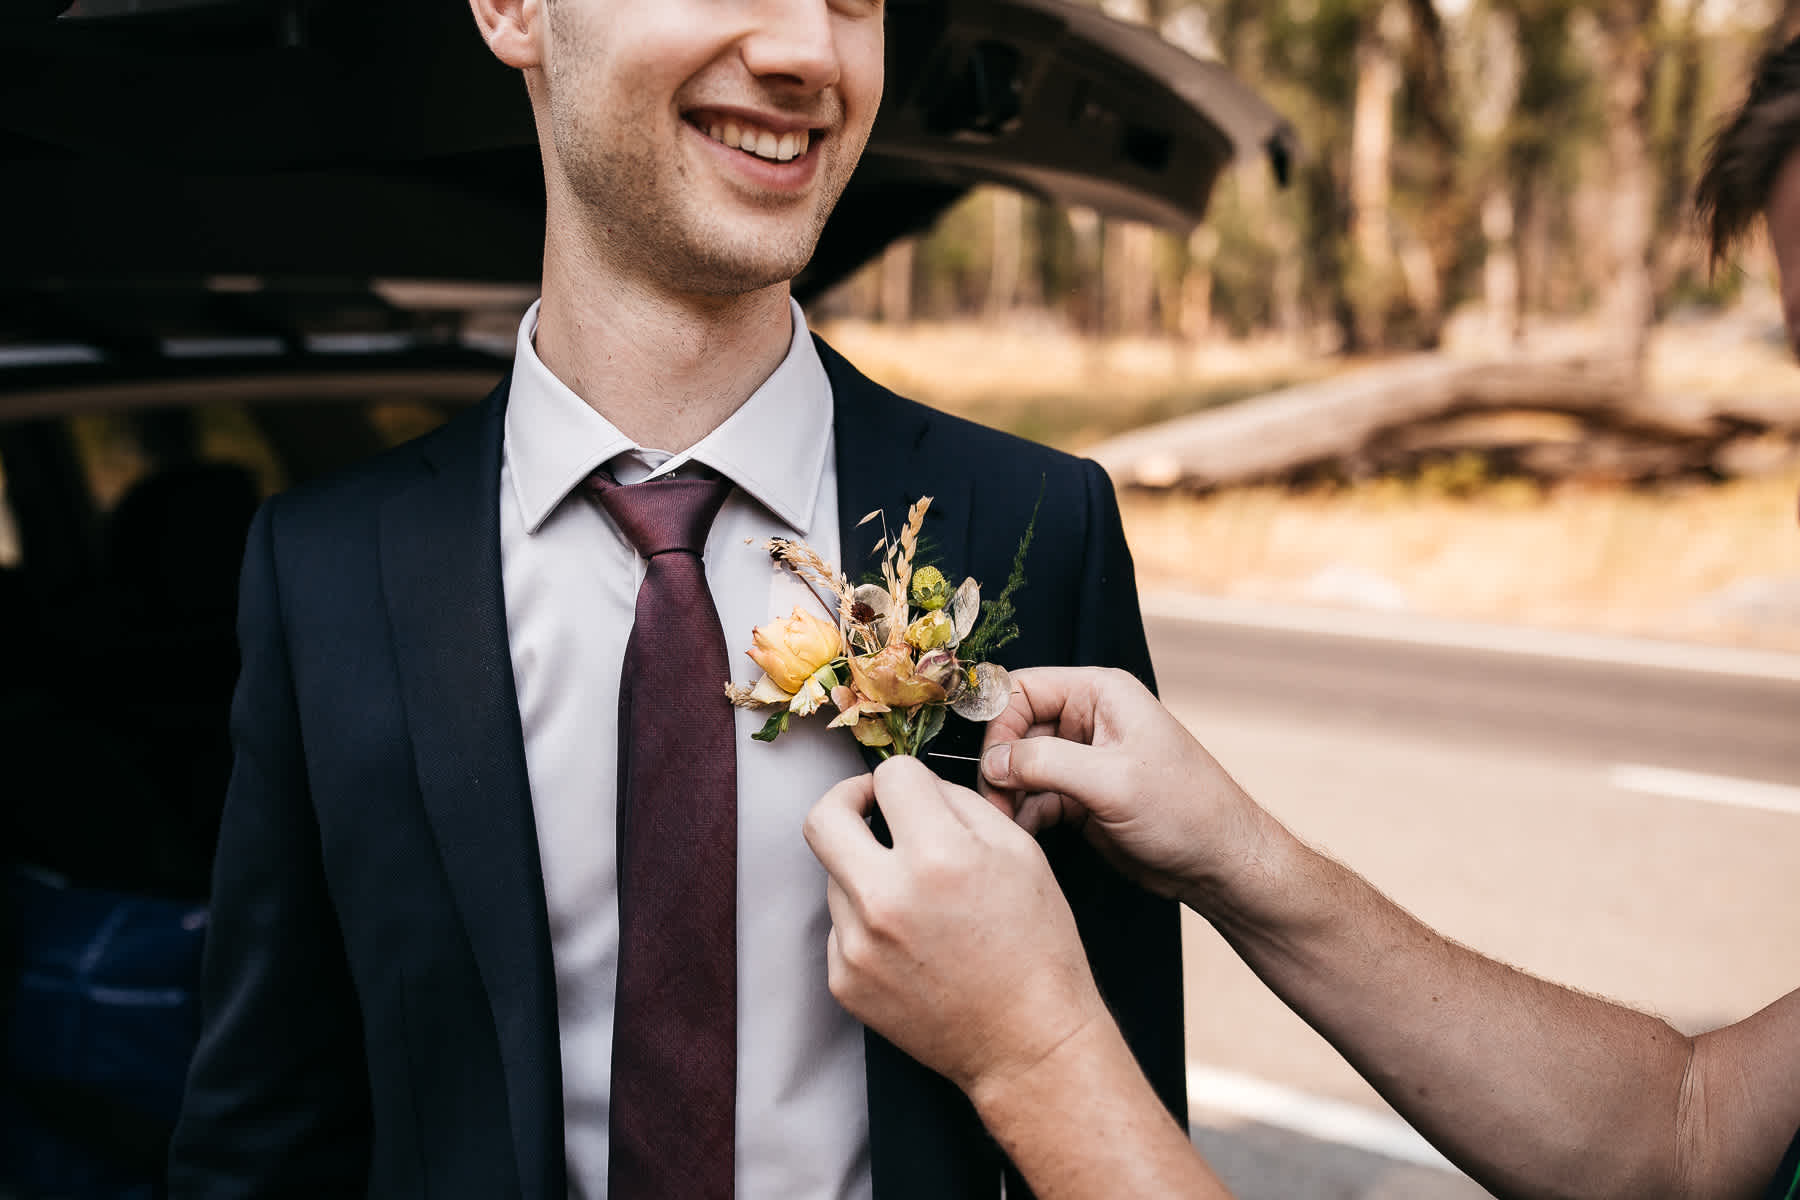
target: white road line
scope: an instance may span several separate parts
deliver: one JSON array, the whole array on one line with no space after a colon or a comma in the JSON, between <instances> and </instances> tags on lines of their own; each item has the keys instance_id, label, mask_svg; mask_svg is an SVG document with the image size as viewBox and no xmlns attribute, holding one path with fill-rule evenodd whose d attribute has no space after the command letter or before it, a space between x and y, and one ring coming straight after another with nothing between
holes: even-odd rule
<instances>
[{"instance_id":1,"label":"white road line","mask_svg":"<svg viewBox=\"0 0 1800 1200\"><path fill-rule=\"evenodd\" d=\"M1663 797L1790 814L1800 814L1800 787L1781 784L1636 764L1617 764L1609 769L1609 782L1617 789Z\"/></svg>"},{"instance_id":2,"label":"white road line","mask_svg":"<svg viewBox=\"0 0 1800 1200\"><path fill-rule=\"evenodd\" d=\"M1141 611L1148 617L1182 621L1549 658L1800 683L1800 654L1457 621L1414 614L1327 608L1164 591L1142 594Z\"/></svg>"},{"instance_id":3,"label":"white road line","mask_svg":"<svg viewBox=\"0 0 1800 1200\"><path fill-rule=\"evenodd\" d=\"M1342 1102L1313 1096L1256 1078L1190 1063L1187 1075L1192 1124L1205 1125L1206 1110L1291 1131L1313 1139L1345 1146L1409 1164L1453 1171L1457 1169L1413 1129L1398 1117Z\"/></svg>"}]
</instances>

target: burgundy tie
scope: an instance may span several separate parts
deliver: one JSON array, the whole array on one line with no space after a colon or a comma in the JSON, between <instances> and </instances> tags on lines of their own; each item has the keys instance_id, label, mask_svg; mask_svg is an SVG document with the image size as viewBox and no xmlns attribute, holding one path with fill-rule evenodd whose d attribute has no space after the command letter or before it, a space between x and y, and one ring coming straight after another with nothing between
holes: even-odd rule
<instances>
[{"instance_id":1,"label":"burgundy tie","mask_svg":"<svg viewBox=\"0 0 1800 1200\"><path fill-rule=\"evenodd\" d=\"M730 674L726 643L700 560L708 530L733 485L722 479L658 479L622 487L598 471L585 486L647 562L624 659L620 696L618 883L620 939L611 1078L609 1196L614 1200L725 1200L733 1195L736 1079L736 924L737 800L733 710L722 689Z\"/></svg>"}]
</instances>

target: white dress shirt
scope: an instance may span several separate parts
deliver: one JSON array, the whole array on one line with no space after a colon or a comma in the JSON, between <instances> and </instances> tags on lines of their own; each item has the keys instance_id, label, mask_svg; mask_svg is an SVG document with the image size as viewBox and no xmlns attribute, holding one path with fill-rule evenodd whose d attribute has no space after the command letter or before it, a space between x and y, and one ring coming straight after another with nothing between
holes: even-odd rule
<instances>
[{"instance_id":1,"label":"white dress shirt","mask_svg":"<svg viewBox=\"0 0 1800 1200\"><path fill-rule=\"evenodd\" d=\"M606 1195L611 1051L618 945L616 834L617 715L621 665L646 564L597 506L574 489L594 468L609 463L622 484L701 463L737 485L712 526L703 557L708 581L724 627L734 682L754 683L761 673L745 654L752 628L807 605L825 612L808 590L752 543L774 536L799 537L838 562L838 519L830 384L796 303L790 349L781 366L733 416L683 455L637 446L554 376L535 354L536 304L521 323L505 425L500 491L502 567L509 639L548 908L556 980L570 1196L589 1198ZM828 787L865 769L853 740L842 730L826 730L829 713L798 721L773 745L750 740L768 714L738 709L738 1051L735 1178L739 1200L836 1200L870 1195L863 1029L827 991L825 877L801 836L803 817ZM684 663L670 662L658 687L719 689L725 681L693 677Z\"/></svg>"}]
</instances>

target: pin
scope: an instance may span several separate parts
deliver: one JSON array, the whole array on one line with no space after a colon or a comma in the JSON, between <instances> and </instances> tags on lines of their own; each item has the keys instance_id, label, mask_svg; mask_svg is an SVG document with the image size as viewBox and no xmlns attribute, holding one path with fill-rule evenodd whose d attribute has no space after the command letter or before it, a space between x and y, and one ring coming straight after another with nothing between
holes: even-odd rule
<instances>
[{"instance_id":1,"label":"pin","mask_svg":"<svg viewBox=\"0 0 1800 1200\"><path fill-rule=\"evenodd\" d=\"M982 760L978 757L938 752L927 752L927 757L930 757L975 763L979 763Z\"/></svg>"}]
</instances>

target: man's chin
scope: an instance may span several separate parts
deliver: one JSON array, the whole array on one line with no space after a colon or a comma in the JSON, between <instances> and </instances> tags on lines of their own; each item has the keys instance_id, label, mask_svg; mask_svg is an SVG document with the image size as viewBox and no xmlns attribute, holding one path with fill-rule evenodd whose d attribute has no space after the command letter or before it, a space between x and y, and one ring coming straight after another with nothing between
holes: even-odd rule
<instances>
[{"instance_id":1,"label":"man's chin","mask_svg":"<svg viewBox=\"0 0 1800 1200\"><path fill-rule=\"evenodd\" d=\"M720 298L730 298L748 295L791 282L809 262L817 240L808 238L803 243L776 247L769 246L743 247L708 246L702 253L688 257L683 269L669 272L669 283L683 293Z\"/></svg>"}]
</instances>

